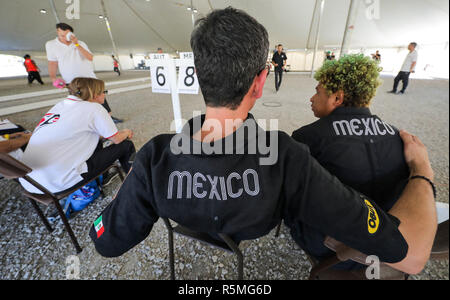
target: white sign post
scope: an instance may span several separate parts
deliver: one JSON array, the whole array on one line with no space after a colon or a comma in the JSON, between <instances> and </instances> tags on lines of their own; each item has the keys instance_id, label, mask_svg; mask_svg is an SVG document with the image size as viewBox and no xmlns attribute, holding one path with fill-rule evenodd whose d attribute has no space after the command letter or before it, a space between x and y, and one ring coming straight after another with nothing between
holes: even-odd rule
<instances>
[{"instance_id":1,"label":"white sign post","mask_svg":"<svg viewBox=\"0 0 450 300\"><path fill-rule=\"evenodd\" d=\"M179 96L179 94L198 94L199 85L195 70L193 55L192 53L180 53L180 59L174 60L167 54L156 54L150 54L150 58L149 62L150 68L152 87L152 93L164 93L172 95L172 100L175 124L177 133L180 133L182 129L182 120ZM178 84L177 85L176 66L179 66Z\"/></svg>"}]
</instances>

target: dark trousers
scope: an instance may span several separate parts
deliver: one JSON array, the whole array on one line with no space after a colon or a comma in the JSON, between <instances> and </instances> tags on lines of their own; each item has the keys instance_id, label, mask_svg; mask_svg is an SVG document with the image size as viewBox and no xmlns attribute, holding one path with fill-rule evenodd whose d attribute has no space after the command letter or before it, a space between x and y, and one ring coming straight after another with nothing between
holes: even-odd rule
<instances>
[{"instance_id":1,"label":"dark trousers","mask_svg":"<svg viewBox=\"0 0 450 300\"><path fill-rule=\"evenodd\" d=\"M109 113L111 112L111 108L110 108L106 99L105 97L104 103L102 105L107 111Z\"/></svg>"},{"instance_id":2,"label":"dark trousers","mask_svg":"<svg viewBox=\"0 0 450 300\"><path fill-rule=\"evenodd\" d=\"M393 91L395 91L396 93L400 81L402 81L403 85L401 92L404 92L406 89L408 85L409 81L410 72L406 72L400 71L394 80L394 84Z\"/></svg>"},{"instance_id":3,"label":"dark trousers","mask_svg":"<svg viewBox=\"0 0 450 300\"><path fill-rule=\"evenodd\" d=\"M119 144L114 144L105 148L102 147L102 143L99 143L96 150L90 158L86 162L89 171L80 175L86 180L94 177L111 165L118 159L124 171L128 173L131 167L130 160L132 156L136 151L133 143L129 140L125 140Z\"/></svg>"},{"instance_id":4,"label":"dark trousers","mask_svg":"<svg viewBox=\"0 0 450 300\"><path fill-rule=\"evenodd\" d=\"M118 67L114 67L114 72L117 72L120 77L120 71Z\"/></svg>"},{"instance_id":5,"label":"dark trousers","mask_svg":"<svg viewBox=\"0 0 450 300\"><path fill-rule=\"evenodd\" d=\"M39 72L35 71L32 71L28 72L28 83L31 84L35 79L42 85L44 84L42 80Z\"/></svg>"},{"instance_id":6,"label":"dark trousers","mask_svg":"<svg viewBox=\"0 0 450 300\"><path fill-rule=\"evenodd\" d=\"M283 73L283 69L275 68L275 87L277 91L278 91L281 85Z\"/></svg>"}]
</instances>

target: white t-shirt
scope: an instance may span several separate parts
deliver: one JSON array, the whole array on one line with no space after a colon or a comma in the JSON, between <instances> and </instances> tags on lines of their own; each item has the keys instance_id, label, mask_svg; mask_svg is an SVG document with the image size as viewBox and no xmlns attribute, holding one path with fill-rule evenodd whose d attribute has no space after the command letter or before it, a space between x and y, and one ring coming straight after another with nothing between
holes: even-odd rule
<instances>
[{"instance_id":1,"label":"white t-shirt","mask_svg":"<svg viewBox=\"0 0 450 300\"><path fill-rule=\"evenodd\" d=\"M414 50L408 54L407 57L406 57L401 69L402 72L409 72L411 71L411 67L414 62L417 62L418 56L418 54L416 50ZM413 71L415 69L415 65L414 67Z\"/></svg>"},{"instance_id":2,"label":"white t-shirt","mask_svg":"<svg viewBox=\"0 0 450 300\"><path fill-rule=\"evenodd\" d=\"M65 82L68 84L75 78L80 77L92 78L96 78L94 71L93 63L84 57L74 44L66 45L61 42L57 38L47 42L46 45L46 49L47 57L48 61L57 61L60 73ZM87 46L83 41L77 42L85 49L89 52L91 52Z\"/></svg>"},{"instance_id":3,"label":"white t-shirt","mask_svg":"<svg viewBox=\"0 0 450 300\"><path fill-rule=\"evenodd\" d=\"M28 175L54 194L67 189L84 179L81 174L88 171L86 162L93 154L101 137L109 138L117 134L118 130L108 113L100 104L84 101L74 96L69 96L68 98L58 103L46 113L35 129L22 158L22 162L34 170ZM33 193L42 193L26 181L21 178L20 182L25 189Z\"/></svg>"}]
</instances>

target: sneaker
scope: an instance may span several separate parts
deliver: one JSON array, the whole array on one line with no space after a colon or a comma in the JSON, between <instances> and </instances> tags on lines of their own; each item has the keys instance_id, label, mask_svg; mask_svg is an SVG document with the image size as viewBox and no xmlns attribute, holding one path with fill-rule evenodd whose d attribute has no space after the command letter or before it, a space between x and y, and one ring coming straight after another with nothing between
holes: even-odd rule
<instances>
[{"instance_id":1,"label":"sneaker","mask_svg":"<svg viewBox=\"0 0 450 300\"><path fill-rule=\"evenodd\" d=\"M386 93L397 94L397 91L392 90L390 91L389 91Z\"/></svg>"},{"instance_id":2,"label":"sneaker","mask_svg":"<svg viewBox=\"0 0 450 300\"><path fill-rule=\"evenodd\" d=\"M404 91L400 91L399 94L404 94L406 92Z\"/></svg>"},{"instance_id":3,"label":"sneaker","mask_svg":"<svg viewBox=\"0 0 450 300\"><path fill-rule=\"evenodd\" d=\"M110 184L113 180L119 176L119 175L117 172L113 172L109 171L104 174L103 173L103 178L102 187L104 187Z\"/></svg>"},{"instance_id":4,"label":"sneaker","mask_svg":"<svg viewBox=\"0 0 450 300\"><path fill-rule=\"evenodd\" d=\"M120 123L124 122L122 121L124 120L116 118L112 116L111 117L112 119L115 124Z\"/></svg>"}]
</instances>

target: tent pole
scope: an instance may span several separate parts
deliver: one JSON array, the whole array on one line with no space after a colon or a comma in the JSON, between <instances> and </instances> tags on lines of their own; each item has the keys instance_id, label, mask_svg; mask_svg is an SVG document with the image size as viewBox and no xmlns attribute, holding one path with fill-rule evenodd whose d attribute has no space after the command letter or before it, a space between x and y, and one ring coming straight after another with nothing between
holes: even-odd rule
<instances>
[{"instance_id":1,"label":"tent pole","mask_svg":"<svg viewBox=\"0 0 450 300\"><path fill-rule=\"evenodd\" d=\"M315 46L314 51L312 63L311 72L311 78L313 78L314 74L314 68L315 60L319 44L320 26L321 28L321 20L323 13L324 8L325 0L319 0L321 1L320 6L320 11L318 19L318 24L316 32Z\"/></svg>"},{"instance_id":2,"label":"tent pole","mask_svg":"<svg viewBox=\"0 0 450 300\"><path fill-rule=\"evenodd\" d=\"M347 54L353 31L354 27L354 23L355 23L358 6L359 1L357 0L351 0L349 8L348 16L347 17L346 26L341 47L340 56L341 57L346 54Z\"/></svg>"},{"instance_id":3,"label":"tent pole","mask_svg":"<svg viewBox=\"0 0 450 300\"><path fill-rule=\"evenodd\" d=\"M306 70L306 61L307 53L310 41L310 39L314 23L314 20L316 15L318 4L318 0L316 0L315 4L311 21L311 23L308 36L307 41L305 48L305 55L304 70Z\"/></svg>"},{"instance_id":4,"label":"tent pole","mask_svg":"<svg viewBox=\"0 0 450 300\"><path fill-rule=\"evenodd\" d=\"M118 61L118 63L121 69L121 65L119 57L117 51L116 45L113 37L112 32L110 25L108 16L106 10L104 2L104 0L101 0L101 2L104 18L108 33L111 40L115 57Z\"/></svg>"},{"instance_id":5,"label":"tent pole","mask_svg":"<svg viewBox=\"0 0 450 300\"><path fill-rule=\"evenodd\" d=\"M195 27L195 20L194 11L193 0L191 0L191 12L192 22L192 26Z\"/></svg>"},{"instance_id":6,"label":"tent pole","mask_svg":"<svg viewBox=\"0 0 450 300\"><path fill-rule=\"evenodd\" d=\"M55 5L54 0L49 0L51 8L56 20L57 24L60 23L60 20L57 14Z\"/></svg>"}]
</instances>

